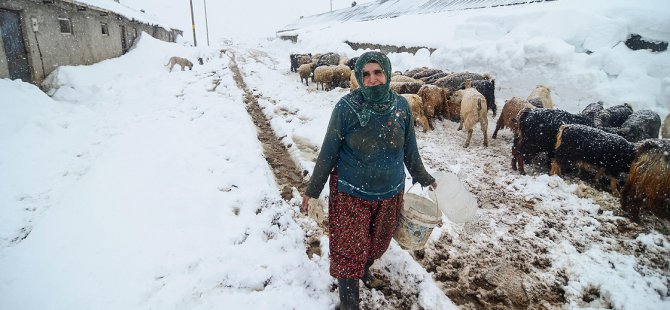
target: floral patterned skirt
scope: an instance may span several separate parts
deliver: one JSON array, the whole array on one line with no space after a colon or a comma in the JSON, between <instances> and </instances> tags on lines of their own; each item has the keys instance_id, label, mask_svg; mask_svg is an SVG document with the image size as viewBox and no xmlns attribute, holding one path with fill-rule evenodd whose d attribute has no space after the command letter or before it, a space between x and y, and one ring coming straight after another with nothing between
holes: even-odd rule
<instances>
[{"instance_id":1,"label":"floral patterned skirt","mask_svg":"<svg viewBox=\"0 0 670 310\"><path fill-rule=\"evenodd\" d=\"M337 172L333 171L330 175L329 215L328 219L329 227L330 273L334 278L359 279L363 277L365 262L380 258L388 248L396 228L403 200L403 191L392 197L383 200L375 201L366 200L337 191Z\"/></svg>"}]
</instances>

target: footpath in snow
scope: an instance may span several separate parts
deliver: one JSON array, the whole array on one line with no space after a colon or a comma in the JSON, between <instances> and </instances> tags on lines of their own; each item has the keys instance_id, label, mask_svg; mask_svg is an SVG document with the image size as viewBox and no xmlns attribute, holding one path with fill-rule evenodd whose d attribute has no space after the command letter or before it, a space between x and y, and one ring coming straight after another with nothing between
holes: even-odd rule
<instances>
[{"instance_id":1,"label":"footpath in snow","mask_svg":"<svg viewBox=\"0 0 670 310\"><path fill-rule=\"evenodd\" d=\"M239 89L230 71L228 57L217 50L197 50L166 43L144 36L129 54L90 66L60 67L46 83L51 98L32 85L0 79L0 90L11 100L3 100L0 121L0 166L4 170L0 185L0 307L10 309L191 309L232 308L266 309L287 308L336 308L338 296L328 272L327 237L321 241L323 257L306 255L304 227L314 227L315 223L297 214L297 204L283 201ZM393 279L399 287L409 288L408 300L389 300L380 292L367 292L367 304L398 308L402 302L435 309L450 308L451 303L428 275L407 253L394 246L383 265L404 272ZM208 60L204 66L196 65L192 71L168 70L164 63L175 54L193 59L202 55ZM408 277L415 280L404 285Z\"/></svg>"}]
</instances>

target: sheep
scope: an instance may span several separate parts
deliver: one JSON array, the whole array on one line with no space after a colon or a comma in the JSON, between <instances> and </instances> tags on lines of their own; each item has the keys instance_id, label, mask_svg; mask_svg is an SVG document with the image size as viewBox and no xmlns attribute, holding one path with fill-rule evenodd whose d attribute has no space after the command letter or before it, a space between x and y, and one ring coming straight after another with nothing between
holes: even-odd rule
<instances>
[{"instance_id":1,"label":"sheep","mask_svg":"<svg viewBox=\"0 0 670 310\"><path fill-rule=\"evenodd\" d=\"M493 116L495 117L497 113L497 107L495 101L495 79L489 80L476 80L471 82L472 87L474 88L481 94L486 98L487 109L492 111ZM459 87L459 89L465 89L465 83L462 83Z\"/></svg>"},{"instance_id":2,"label":"sheep","mask_svg":"<svg viewBox=\"0 0 670 310\"><path fill-rule=\"evenodd\" d=\"M467 148L470 143L473 131L474 125L479 123L484 137L483 145L486 147L488 146L487 134L488 122L487 116L486 101L485 97L474 88L471 87L471 80L466 80L466 87L463 91L463 96L461 101L460 118L460 122L458 130L465 128L467 131L467 138L464 147Z\"/></svg>"},{"instance_id":3,"label":"sheep","mask_svg":"<svg viewBox=\"0 0 670 310\"><path fill-rule=\"evenodd\" d=\"M297 62L297 56L300 54L291 54L289 55L290 59L290 71L292 72L296 72L298 67Z\"/></svg>"},{"instance_id":4,"label":"sheep","mask_svg":"<svg viewBox=\"0 0 670 310\"><path fill-rule=\"evenodd\" d=\"M525 108L531 109L535 107L529 103L529 102L521 98L517 97L513 97L512 99L506 100L500 115L497 122L496 127L491 138L496 139L497 137L497 132L501 129L507 127L516 135L518 131L518 115L521 110Z\"/></svg>"},{"instance_id":5,"label":"sheep","mask_svg":"<svg viewBox=\"0 0 670 310\"><path fill-rule=\"evenodd\" d=\"M659 115L653 111L649 110L640 110L632 113L622 125L613 132L623 137L630 142L638 142L645 139L658 138L661 125L661 120Z\"/></svg>"},{"instance_id":6,"label":"sheep","mask_svg":"<svg viewBox=\"0 0 670 310\"><path fill-rule=\"evenodd\" d=\"M542 101L538 98L533 98L529 100L526 100L533 106L537 108L544 108Z\"/></svg>"},{"instance_id":7,"label":"sheep","mask_svg":"<svg viewBox=\"0 0 670 310\"><path fill-rule=\"evenodd\" d=\"M469 79L473 81L478 80L482 80L491 79L491 77L487 75L483 75L475 73L465 72L456 72L450 74L435 81L434 84L441 87L446 88L451 92L458 90L461 84L465 82L465 80Z\"/></svg>"},{"instance_id":8,"label":"sheep","mask_svg":"<svg viewBox=\"0 0 670 310\"><path fill-rule=\"evenodd\" d=\"M666 139L670 139L670 113L666 116L661 132L661 137Z\"/></svg>"},{"instance_id":9,"label":"sheep","mask_svg":"<svg viewBox=\"0 0 670 310\"><path fill-rule=\"evenodd\" d=\"M635 158L630 168L629 173L621 194L621 204L622 210L626 211L631 217L633 221L639 222L640 218L640 211L645 209L656 211L667 217L670 210L670 140L666 139L651 139L643 142L637 147L636 151Z\"/></svg>"},{"instance_id":10,"label":"sheep","mask_svg":"<svg viewBox=\"0 0 670 310\"><path fill-rule=\"evenodd\" d=\"M424 108L424 112L428 120L430 128L434 130L433 122L433 118L442 111L446 110L446 101L447 95L445 94L446 90L442 88L432 85L423 85L419 90L417 94L422 98Z\"/></svg>"},{"instance_id":11,"label":"sheep","mask_svg":"<svg viewBox=\"0 0 670 310\"><path fill-rule=\"evenodd\" d=\"M423 84L422 82L391 82L390 85L390 89L394 91L399 94L417 94L418 91Z\"/></svg>"},{"instance_id":12,"label":"sheep","mask_svg":"<svg viewBox=\"0 0 670 310\"><path fill-rule=\"evenodd\" d=\"M347 63L347 65L351 70L355 70L355 64L358 58L359 57L354 57L350 59L349 59Z\"/></svg>"},{"instance_id":13,"label":"sheep","mask_svg":"<svg viewBox=\"0 0 670 310\"><path fill-rule=\"evenodd\" d=\"M303 56L308 58L311 57L311 54L290 54L290 68L291 72L297 72L298 67L304 63L299 63L299 62ZM310 62L312 61L307 61Z\"/></svg>"},{"instance_id":14,"label":"sheep","mask_svg":"<svg viewBox=\"0 0 670 310\"><path fill-rule=\"evenodd\" d=\"M304 64L307 64L312 63L310 54L306 54L308 55L301 55L297 57L297 62L298 66L300 66Z\"/></svg>"},{"instance_id":15,"label":"sheep","mask_svg":"<svg viewBox=\"0 0 670 310\"><path fill-rule=\"evenodd\" d=\"M607 108L596 113L594 119L594 123L595 127L599 128L616 127L620 127L633 112L632 106L627 103L622 104L624 105L619 105Z\"/></svg>"},{"instance_id":16,"label":"sheep","mask_svg":"<svg viewBox=\"0 0 670 310\"><path fill-rule=\"evenodd\" d=\"M318 67L327 66L331 66L338 65L340 57L337 53L330 52L320 56L313 66L312 69L313 73ZM313 59L312 62L314 62Z\"/></svg>"},{"instance_id":17,"label":"sheep","mask_svg":"<svg viewBox=\"0 0 670 310\"><path fill-rule=\"evenodd\" d=\"M359 85L355 75L355 71L351 71L349 80L350 86L350 92L352 92L358 88L359 88Z\"/></svg>"},{"instance_id":18,"label":"sheep","mask_svg":"<svg viewBox=\"0 0 670 310\"><path fill-rule=\"evenodd\" d=\"M348 66L344 65L339 65L335 66L332 66L333 73L331 82L331 86L334 87L346 87L347 81L349 81L352 71Z\"/></svg>"},{"instance_id":19,"label":"sheep","mask_svg":"<svg viewBox=\"0 0 670 310\"><path fill-rule=\"evenodd\" d=\"M404 75L412 77L413 75L425 70L429 68L427 67L423 66L425 67L419 67L411 69L408 70L404 72Z\"/></svg>"},{"instance_id":20,"label":"sheep","mask_svg":"<svg viewBox=\"0 0 670 310\"><path fill-rule=\"evenodd\" d=\"M561 175L561 170L569 167L573 167L579 163L584 163L590 166L602 169L605 175L609 177L611 191L614 195L618 195L618 183L617 179L619 174L628 172L635 155L635 146L619 135L612 134L596 128L588 126L576 124L561 125L558 131L556 138L556 143L554 148L555 156L552 160L551 165L551 175Z\"/></svg>"},{"instance_id":21,"label":"sheep","mask_svg":"<svg viewBox=\"0 0 670 310\"><path fill-rule=\"evenodd\" d=\"M454 121L460 121L461 102L464 94L464 90L459 90L452 92L445 88L442 88L448 93L446 103L446 111L445 115L447 119Z\"/></svg>"},{"instance_id":22,"label":"sheep","mask_svg":"<svg viewBox=\"0 0 670 310\"><path fill-rule=\"evenodd\" d=\"M341 56L339 61L338 64L339 65L348 65L349 59L349 58L345 56Z\"/></svg>"},{"instance_id":23,"label":"sheep","mask_svg":"<svg viewBox=\"0 0 670 310\"><path fill-rule=\"evenodd\" d=\"M420 124L423 128L423 132L427 132L429 129L429 125L428 121L423 112L423 103L421 97L415 94L401 94L401 96L405 98L409 104L411 110L415 125Z\"/></svg>"},{"instance_id":24,"label":"sheep","mask_svg":"<svg viewBox=\"0 0 670 310\"><path fill-rule=\"evenodd\" d=\"M519 113L518 133L514 136L512 151L512 169L517 171L517 163L520 174L525 174L524 165L524 160L528 159L540 153L547 153L549 160L554 159L554 149L556 136L561 125L568 124L579 124L593 126L593 122L589 119L583 116L572 114L565 111L541 108L524 108Z\"/></svg>"},{"instance_id":25,"label":"sheep","mask_svg":"<svg viewBox=\"0 0 670 310\"><path fill-rule=\"evenodd\" d=\"M441 72L429 76L420 78L420 80L424 81L424 83L429 84L434 84L437 80L450 74L451 73L445 72Z\"/></svg>"},{"instance_id":26,"label":"sheep","mask_svg":"<svg viewBox=\"0 0 670 310\"><path fill-rule=\"evenodd\" d=\"M391 82L406 82L419 83L423 84L423 82L421 81L408 76L402 75L392 75L391 80Z\"/></svg>"},{"instance_id":27,"label":"sheep","mask_svg":"<svg viewBox=\"0 0 670 310\"><path fill-rule=\"evenodd\" d=\"M338 65L340 60L340 56L338 54L331 52L321 55L316 63L316 66L329 65Z\"/></svg>"},{"instance_id":28,"label":"sheep","mask_svg":"<svg viewBox=\"0 0 670 310\"><path fill-rule=\"evenodd\" d=\"M553 109L554 105L550 95L551 91L548 86L542 85L537 85L535 88L528 97L527 100L531 101L530 100L535 98L539 99L542 103L542 108Z\"/></svg>"},{"instance_id":29,"label":"sheep","mask_svg":"<svg viewBox=\"0 0 670 310\"><path fill-rule=\"evenodd\" d=\"M424 70L423 70L412 75L409 76L416 79L420 79L426 77L431 76L438 73L443 73L443 71L439 69L432 68L428 68Z\"/></svg>"},{"instance_id":30,"label":"sheep","mask_svg":"<svg viewBox=\"0 0 670 310\"><path fill-rule=\"evenodd\" d=\"M584 116L592 120L595 119L596 114L604 109L602 101L596 101L598 102L591 103L584 108L579 114L580 115Z\"/></svg>"},{"instance_id":31,"label":"sheep","mask_svg":"<svg viewBox=\"0 0 670 310\"><path fill-rule=\"evenodd\" d=\"M301 65L298 69L298 72L300 76L301 84L304 78L305 81L305 85L308 86L308 81L310 76L312 72L311 68L312 66L311 62L310 64L305 64Z\"/></svg>"},{"instance_id":32,"label":"sheep","mask_svg":"<svg viewBox=\"0 0 670 310\"><path fill-rule=\"evenodd\" d=\"M322 87L322 90L326 90L326 87L329 91L331 89L331 85L330 84L332 81L333 74L334 72L332 67L327 66L323 66L316 68L314 71L313 81L317 83L317 91L318 89L319 83Z\"/></svg>"}]
</instances>

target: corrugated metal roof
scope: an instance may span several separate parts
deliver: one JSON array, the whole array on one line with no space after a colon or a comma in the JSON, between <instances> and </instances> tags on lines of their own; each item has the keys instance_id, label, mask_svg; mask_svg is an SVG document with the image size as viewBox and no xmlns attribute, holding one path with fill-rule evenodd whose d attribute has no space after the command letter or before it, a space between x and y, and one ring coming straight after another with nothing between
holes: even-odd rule
<instances>
[{"instance_id":1,"label":"corrugated metal roof","mask_svg":"<svg viewBox=\"0 0 670 310\"><path fill-rule=\"evenodd\" d=\"M556 1L554 0L380 0L380 1L365 3L353 7L301 18L290 24L283 27L278 33L291 31L314 25L350 22L363 21L378 19L389 18L405 15L426 14L450 11L514 5L548 1Z\"/></svg>"}]
</instances>

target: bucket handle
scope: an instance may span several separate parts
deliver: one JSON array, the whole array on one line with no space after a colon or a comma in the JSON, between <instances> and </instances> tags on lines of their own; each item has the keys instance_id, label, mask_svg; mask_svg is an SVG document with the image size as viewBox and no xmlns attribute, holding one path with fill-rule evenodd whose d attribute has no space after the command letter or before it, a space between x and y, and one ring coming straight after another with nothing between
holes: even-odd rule
<instances>
[{"instance_id":1,"label":"bucket handle","mask_svg":"<svg viewBox=\"0 0 670 310\"><path fill-rule=\"evenodd\" d=\"M441 213L438 207L437 202L438 201L434 201L435 207L437 212L435 213L439 215ZM420 182L415 182L417 183L414 183L409 187L405 193L405 194L410 192L409 191L413 188L415 184L419 183ZM431 188L432 188L432 186L428 186Z\"/></svg>"}]
</instances>

